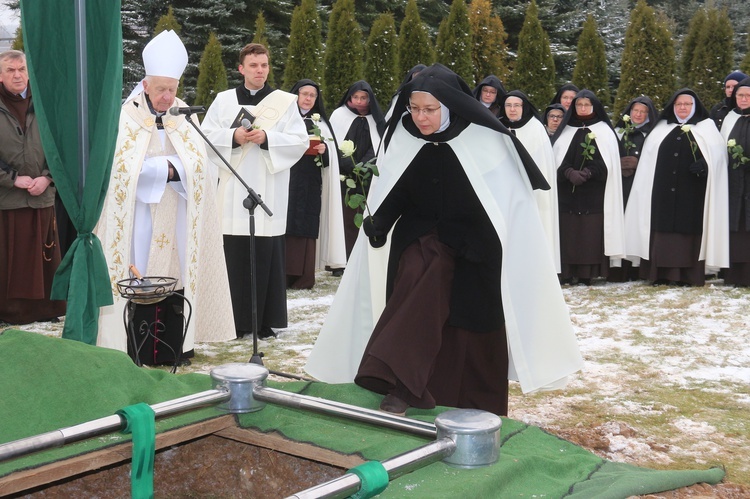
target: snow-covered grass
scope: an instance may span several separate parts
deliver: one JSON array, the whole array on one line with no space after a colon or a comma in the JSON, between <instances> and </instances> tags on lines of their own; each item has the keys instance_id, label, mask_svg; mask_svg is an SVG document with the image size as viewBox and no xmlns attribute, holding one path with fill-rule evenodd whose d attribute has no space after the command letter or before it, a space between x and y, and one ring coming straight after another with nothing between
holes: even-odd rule
<instances>
[{"instance_id":1,"label":"snow-covered grass","mask_svg":"<svg viewBox=\"0 0 750 499\"><path fill-rule=\"evenodd\" d=\"M563 286L563 292L586 364L584 371L574 376L565 390L527 395L522 395L516 383L511 384L510 416L570 440L608 459L655 468L680 469L725 466L728 481L750 487L750 316L750 290L724 286L721 280L711 280L702 288L654 287L642 282L615 284L596 280L592 286ZM333 298L339 279L321 271L314 291L289 291L289 328L279 331L277 338L259 341L259 350L265 354L264 363L269 369L304 376L303 368ZM193 364L178 372L208 372L216 365L250 360L253 340L245 339L216 344L197 344ZM35 323L21 328L60 336L61 324Z\"/></svg>"}]
</instances>

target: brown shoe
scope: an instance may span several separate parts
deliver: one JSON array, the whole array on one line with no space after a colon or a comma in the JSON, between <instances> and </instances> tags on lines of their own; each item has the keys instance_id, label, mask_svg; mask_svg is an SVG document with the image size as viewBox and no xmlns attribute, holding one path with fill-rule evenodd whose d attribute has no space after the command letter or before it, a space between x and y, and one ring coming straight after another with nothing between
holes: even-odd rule
<instances>
[{"instance_id":1,"label":"brown shoe","mask_svg":"<svg viewBox=\"0 0 750 499\"><path fill-rule=\"evenodd\" d=\"M405 415L406 409L409 407L407 403L399 398L392 394L387 394L384 398L380 405L380 410L386 412L398 415Z\"/></svg>"}]
</instances>

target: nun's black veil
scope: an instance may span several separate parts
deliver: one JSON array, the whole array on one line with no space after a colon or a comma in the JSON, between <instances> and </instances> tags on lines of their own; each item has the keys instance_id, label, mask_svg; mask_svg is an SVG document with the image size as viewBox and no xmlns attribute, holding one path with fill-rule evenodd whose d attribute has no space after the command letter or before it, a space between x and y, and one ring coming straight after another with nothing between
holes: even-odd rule
<instances>
[{"instance_id":1,"label":"nun's black veil","mask_svg":"<svg viewBox=\"0 0 750 499\"><path fill-rule=\"evenodd\" d=\"M400 110L405 110L412 92L420 91L429 93L450 109L451 113L467 121L490 129L506 135L510 137L517 150L529 179L532 187L536 189L548 190L550 186L541 172L521 143L482 103L475 99L470 88L457 74L440 64L436 63L420 72L413 80L404 86L395 104L395 111L389 121L383 143L383 147L387 148L394 131L403 114Z\"/></svg>"}]
</instances>

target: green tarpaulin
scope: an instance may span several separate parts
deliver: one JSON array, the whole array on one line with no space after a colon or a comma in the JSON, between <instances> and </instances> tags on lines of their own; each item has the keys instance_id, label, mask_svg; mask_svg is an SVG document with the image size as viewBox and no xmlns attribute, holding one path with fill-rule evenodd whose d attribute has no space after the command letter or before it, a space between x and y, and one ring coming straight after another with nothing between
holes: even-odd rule
<instances>
[{"instance_id":1,"label":"green tarpaulin","mask_svg":"<svg viewBox=\"0 0 750 499\"><path fill-rule=\"evenodd\" d=\"M123 353L32 333L10 330L0 335L0 422L0 443L37 434L109 415L126 406L140 402L154 403L209 389L211 382L209 376L197 374L171 375L164 371L139 368ZM658 471L605 460L571 443L549 434L534 426L503 417L501 457L496 465L472 470L458 469L439 462L394 480L381 496L417 498L465 497L468 490L473 497L531 497L622 498L674 489L702 482L717 483L725 476L722 469L671 471ZM367 460L385 460L425 444L428 439L344 419L268 404L262 411L238 416L238 424L269 433L279 433L292 440L309 443L344 454L356 454ZM339 385L300 382L280 383L269 382L270 386L375 409L381 397L351 384ZM0 477L17 470L39 465L121 442L129 437L117 433L0 464ZM219 410L208 408L156 422L158 431L218 416ZM409 410L407 416L430 421L445 408L430 410Z\"/></svg>"},{"instance_id":2,"label":"green tarpaulin","mask_svg":"<svg viewBox=\"0 0 750 499\"><path fill-rule=\"evenodd\" d=\"M23 34L35 111L37 115L46 158L54 181L64 205L78 233L78 237L66 254L57 272L52 291L52 298L68 300L63 337L92 344L96 342L99 307L112 303L109 277L100 242L92 233L101 211L109 179L116 138L122 91L122 42L119 0L22 0L21 5Z\"/></svg>"}]
</instances>

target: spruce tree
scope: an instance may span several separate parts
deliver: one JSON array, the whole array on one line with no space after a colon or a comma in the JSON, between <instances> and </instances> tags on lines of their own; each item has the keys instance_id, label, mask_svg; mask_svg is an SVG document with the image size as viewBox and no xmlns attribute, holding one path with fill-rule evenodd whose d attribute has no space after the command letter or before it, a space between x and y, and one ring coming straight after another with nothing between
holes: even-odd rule
<instances>
[{"instance_id":1,"label":"spruce tree","mask_svg":"<svg viewBox=\"0 0 750 499\"><path fill-rule=\"evenodd\" d=\"M245 9L245 4L234 0L182 0L174 2L174 16L182 26L180 37L186 48L189 56L188 66L183 74L184 92L184 100L191 104L194 100L197 81L199 56L202 52L209 37L210 32L214 31L222 47L222 57L225 67L238 68L238 56L240 48L245 45L250 37L248 31L235 25ZM241 75L235 70L228 77L233 84L239 83Z\"/></svg>"},{"instance_id":2,"label":"spruce tree","mask_svg":"<svg viewBox=\"0 0 750 499\"><path fill-rule=\"evenodd\" d=\"M725 10L711 8L706 11L706 20L693 55L691 71L692 82L691 86L705 106L709 107L724 98L723 81L725 76L732 70L734 54L734 33L729 19Z\"/></svg>"},{"instance_id":3,"label":"spruce tree","mask_svg":"<svg viewBox=\"0 0 750 499\"><path fill-rule=\"evenodd\" d=\"M301 5L295 7L292 17L290 39L288 49L283 83L284 89L289 90L299 80L308 78L320 83L322 76L322 53L323 55L321 28L321 21L316 8L316 0L302 0Z\"/></svg>"},{"instance_id":4,"label":"spruce tree","mask_svg":"<svg viewBox=\"0 0 750 499\"><path fill-rule=\"evenodd\" d=\"M748 29L748 32L746 44L746 52L740 67L742 72L746 74L750 74L750 29Z\"/></svg>"},{"instance_id":5,"label":"spruce tree","mask_svg":"<svg viewBox=\"0 0 750 499\"><path fill-rule=\"evenodd\" d=\"M543 109L555 94L555 66L550 47L549 36L540 23L536 1L532 0L527 8L523 27L519 33L518 54L514 71L511 76L512 86L525 92L533 104L538 108Z\"/></svg>"},{"instance_id":6,"label":"spruce tree","mask_svg":"<svg viewBox=\"0 0 750 499\"><path fill-rule=\"evenodd\" d=\"M684 38L682 44L680 64L680 78L682 86L692 88L694 79L692 74L694 53L702 35L704 26L706 22L706 9L697 9L690 21L687 33Z\"/></svg>"},{"instance_id":7,"label":"spruce tree","mask_svg":"<svg viewBox=\"0 0 750 499\"><path fill-rule=\"evenodd\" d=\"M327 40L324 67L324 92L326 96L325 104L331 111L354 81L362 79L363 67L363 57L362 34L361 29L354 16L355 7L354 0L336 0L333 6L329 20L329 28Z\"/></svg>"},{"instance_id":8,"label":"spruce tree","mask_svg":"<svg viewBox=\"0 0 750 499\"><path fill-rule=\"evenodd\" d=\"M394 16L390 13L384 13L377 17L370 30L365 49L366 56L364 72L364 77L372 87L378 102L389 102L400 81L397 75L398 68L397 53L397 37Z\"/></svg>"},{"instance_id":9,"label":"spruce tree","mask_svg":"<svg viewBox=\"0 0 750 499\"><path fill-rule=\"evenodd\" d=\"M269 44L266 31L266 23L265 18L262 12L259 12L256 18L254 35L252 39L252 43L257 43L263 45L268 48ZM275 87L275 81L273 67L271 59L271 55L269 52L269 72L267 82L271 87Z\"/></svg>"},{"instance_id":10,"label":"spruce tree","mask_svg":"<svg viewBox=\"0 0 750 499\"><path fill-rule=\"evenodd\" d=\"M11 45L11 49L23 51L24 49L22 30L21 25L19 25L16 30L15 37Z\"/></svg>"},{"instance_id":11,"label":"spruce tree","mask_svg":"<svg viewBox=\"0 0 750 499\"><path fill-rule=\"evenodd\" d=\"M170 5L168 8L167 13L159 18L154 29L154 36L155 36L163 31L171 30L176 32L175 33L179 35L182 29L182 27L179 23L175 17L173 7Z\"/></svg>"},{"instance_id":12,"label":"spruce tree","mask_svg":"<svg viewBox=\"0 0 750 499\"><path fill-rule=\"evenodd\" d=\"M472 59L474 67L474 81L478 82L492 73L505 82L508 76L507 53L506 41L507 37L502 20L497 16L492 14L492 5L490 0L473 0L469 7L469 15L472 37Z\"/></svg>"},{"instance_id":13,"label":"spruce tree","mask_svg":"<svg viewBox=\"0 0 750 499\"><path fill-rule=\"evenodd\" d=\"M625 37L625 44L621 66L621 81L618 89L615 103L614 114L618 116L633 97L645 95L651 98L657 109L661 109L676 89L676 66L672 36L665 20L658 19L655 11L643 0L639 0L631 14Z\"/></svg>"},{"instance_id":14,"label":"spruce tree","mask_svg":"<svg viewBox=\"0 0 750 499\"><path fill-rule=\"evenodd\" d=\"M448 17L441 22L436 42L437 60L463 78L470 86L474 86L474 71L472 63L472 40L471 27L469 22L467 5L464 0L453 0Z\"/></svg>"},{"instance_id":15,"label":"spruce tree","mask_svg":"<svg viewBox=\"0 0 750 499\"><path fill-rule=\"evenodd\" d=\"M422 22L417 5L416 0L409 0L406 6L404 18L401 23L398 39L398 63L399 65L398 76L402 77L406 75L410 69L418 64L430 65L434 62L435 58L434 50L427 26Z\"/></svg>"},{"instance_id":16,"label":"spruce tree","mask_svg":"<svg viewBox=\"0 0 750 499\"><path fill-rule=\"evenodd\" d=\"M208 108L214 100L218 93L228 88L227 76L226 69L221 58L222 52L222 47L215 34L212 31L209 36L209 40L201 57L199 65L199 74L197 82L195 105L201 105Z\"/></svg>"},{"instance_id":17,"label":"spruce tree","mask_svg":"<svg viewBox=\"0 0 750 499\"><path fill-rule=\"evenodd\" d=\"M598 32L597 23L593 16L589 14L586 19L578 42L577 59L573 74L572 82L581 89L589 89L595 94L605 107L609 108L611 104L610 91L609 93L606 53L604 42Z\"/></svg>"}]
</instances>

